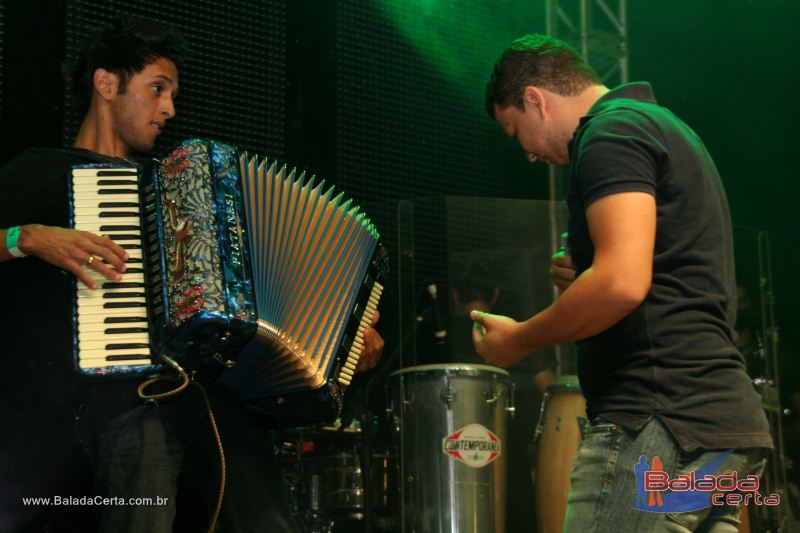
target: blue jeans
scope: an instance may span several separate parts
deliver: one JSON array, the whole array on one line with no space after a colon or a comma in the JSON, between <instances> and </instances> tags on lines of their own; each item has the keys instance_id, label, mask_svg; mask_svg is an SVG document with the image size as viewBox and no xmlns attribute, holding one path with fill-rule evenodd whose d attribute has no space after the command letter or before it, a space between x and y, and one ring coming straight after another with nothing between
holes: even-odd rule
<instances>
[{"instance_id":1,"label":"blue jeans","mask_svg":"<svg viewBox=\"0 0 800 533\"><path fill-rule=\"evenodd\" d=\"M632 431L601 418L595 418L587 429L570 473L571 485L564 531L577 533L594 532L668 532L683 533L692 531L737 533L739 524L740 507L715 505L691 512L652 512L635 509L636 504L642 505L643 492L638 490L634 467L644 455L651 465L656 455L660 458L661 468L671 478L697 470L708 461L718 457L723 450L700 450L685 452L679 447L669 431L658 419L652 418L640 431ZM725 474L736 470L739 480L749 474L761 475L765 464L766 449L742 449L735 451L726 458L716 473Z\"/></svg>"}]
</instances>

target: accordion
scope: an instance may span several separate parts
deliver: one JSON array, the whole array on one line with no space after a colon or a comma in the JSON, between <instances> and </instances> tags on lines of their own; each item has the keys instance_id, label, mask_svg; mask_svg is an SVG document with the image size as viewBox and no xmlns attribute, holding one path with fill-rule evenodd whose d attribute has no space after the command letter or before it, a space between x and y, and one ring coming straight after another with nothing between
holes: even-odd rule
<instances>
[{"instance_id":1,"label":"accordion","mask_svg":"<svg viewBox=\"0 0 800 533\"><path fill-rule=\"evenodd\" d=\"M386 259L375 228L359 207L312 177L221 143L193 138L175 147L164 157L140 168L94 165L75 167L72 171L70 214L73 228L106 235L128 251L130 258L121 282L112 282L93 272L99 288L93 292L77 280L73 318L75 368L83 375L138 376L163 370L161 355L167 355L198 376L226 384L251 405L279 421L308 422L331 420L338 413L344 388L351 382L362 346L364 329L371 321L380 298Z\"/></svg>"}]
</instances>

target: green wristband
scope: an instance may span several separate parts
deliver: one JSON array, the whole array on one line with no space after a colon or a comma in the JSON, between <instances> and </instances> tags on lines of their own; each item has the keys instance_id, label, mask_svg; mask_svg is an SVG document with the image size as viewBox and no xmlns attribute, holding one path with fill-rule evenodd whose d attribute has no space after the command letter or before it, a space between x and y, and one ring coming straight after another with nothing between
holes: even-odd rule
<instances>
[{"instance_id":1,"label":"green wristband","mask_svg":"<svg viewBox=\"0 0 800 533\"><path fill-rule=\"evenodd\" d=\"M8 229L6 239L6 245L7 249L12 256L19 258L26 257L26 254L18 248L18 241L20 233L19 225Z\"/></svg>"}]
</instances>

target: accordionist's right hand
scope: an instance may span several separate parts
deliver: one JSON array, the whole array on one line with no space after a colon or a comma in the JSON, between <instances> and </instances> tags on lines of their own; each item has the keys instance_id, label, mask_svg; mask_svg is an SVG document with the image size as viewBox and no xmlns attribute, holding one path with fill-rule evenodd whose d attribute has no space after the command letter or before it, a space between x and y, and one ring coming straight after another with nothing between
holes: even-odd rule
<instances>
[{"instance_id":1,"label":"accordionist's right hand","mask_svg":"<svg viewBox=\"0 0 800 533\"><path fill-rule=\"evenodd\" d=\"M58 227L35 224L20 226L18 248L27 255L33 255L53 265L72 273L87 286L93 289L97 288L97 283L90 273L92 270L113 281L119 281L125 269L125 262L128 258L126 251L108 238L87 232Z\"/></svg>"},{"instance_id":2,"label":"accordionist's right hand","mask_svg":"<svg viewBox=\"0 0 800 533\"><path fill-rule=\"evenodd\" d=\"M371 325L367 327L364 333L364 344L357 367L357 371L361 372L374 368L378 362L385 345L383 338L374 328L380 317L380 313L376 309L371 321Z\"/></svg>"}]
</instances>

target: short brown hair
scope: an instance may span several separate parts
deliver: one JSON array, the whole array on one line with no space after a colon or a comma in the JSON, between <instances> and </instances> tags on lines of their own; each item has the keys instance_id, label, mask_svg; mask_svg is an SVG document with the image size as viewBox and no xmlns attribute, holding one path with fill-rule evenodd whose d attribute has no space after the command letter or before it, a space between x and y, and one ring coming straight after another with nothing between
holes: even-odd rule
<instances>
[{"instance_id":1,"label":"short brown hair","mask_svg":"<svg viewBox=\"0 0 800 533\"><path fill-rule=\"evenodd\" d=\"M602 84L602 80L575 49L565 42L555 38L538 34L528 34L516 40L504 50L495 64L487 86L485 103L488 114L494 118L495 105L503 108L514 105L520 109L524 109L523 92L526 86L537 86L563 96L574 96L589 86Z\"/></svg>"}]
</instances>

